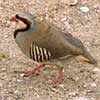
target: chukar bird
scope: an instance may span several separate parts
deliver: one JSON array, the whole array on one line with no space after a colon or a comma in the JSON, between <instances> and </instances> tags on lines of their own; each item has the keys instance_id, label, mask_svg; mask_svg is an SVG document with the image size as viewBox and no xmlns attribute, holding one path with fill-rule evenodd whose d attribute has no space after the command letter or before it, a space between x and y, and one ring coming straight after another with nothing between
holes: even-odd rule
<instances>
[{"instance_id":1,"label":"chukar bird","mask_svg":"<svg viewBox=\"0 0 100 100\"><path fill-rule=\"evenodd\" d=\"M79 61L84 61L92 64L96 64L97 63L96 61L89 53L85 48L82 43L79 39L77 39L70 34L66 34L57 28L52 25L49 24L44 21L37 21L30 13L26 12L20 12L10 19L11 21L15 21L17 24L16 23L16 28L14 32L14 37L16 42L24 54L31 58L32 59L36 62L40 63L39 64L31 70L26 72L25 75L26 76L28 76L34 73L39 70L45 65L51 64L47 62L51 62L53 60L57 60L61 58L69 55L73 57L78 58L81 60ZM62 76L63 74L62 69L63 68L56 64L56 66L58 66L58 72L57 81L58 81L62 80Z\"/></svg>"}]
</instances>

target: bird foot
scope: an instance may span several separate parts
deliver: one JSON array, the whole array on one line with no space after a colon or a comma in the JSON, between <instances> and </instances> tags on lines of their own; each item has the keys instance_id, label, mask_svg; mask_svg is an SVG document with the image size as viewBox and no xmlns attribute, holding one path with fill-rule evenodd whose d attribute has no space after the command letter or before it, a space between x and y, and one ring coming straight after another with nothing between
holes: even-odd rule
<instances>
[{"instance_id":1,"label":"bird foot","mask_svg":"<svg viewBox=\"0 0 100 100\"><path fill-rule=\"evenodd\" d=\"M61 83L63 79L63 68L62 67L58 67L58 71L56 80L53 81L54 84Z\"/></svg>"},{"instance_id":2,"label":"bird foot","mask_svg":"<svg viewBox=\"0 0 100 100\"><path fill-rule=\"evenodd\" d=\"M37 71L41 71L39 70L44 67L45 64L41 64L39 65L38 65L30 70L26 71L14 71L17 72L24 73L23 77L27 77L33 74ZM57 65L56 65L58 69L57 76L55 80L52 80L54 84L61 83L63 79L63 68Z\"/></svg>"},{"instance_id":3,"label":"bird foot","mask_svg":"<svg viewBox=\"0 0 100 100\"><path fill-rule=\"evenodd\" d=\"M24 72L24 77L27 77L33 74L37 71L40 71L41 68L45 66L42 64L37 66L36 67L31 69L31 70Z\"/></svg>"}]
</instances>

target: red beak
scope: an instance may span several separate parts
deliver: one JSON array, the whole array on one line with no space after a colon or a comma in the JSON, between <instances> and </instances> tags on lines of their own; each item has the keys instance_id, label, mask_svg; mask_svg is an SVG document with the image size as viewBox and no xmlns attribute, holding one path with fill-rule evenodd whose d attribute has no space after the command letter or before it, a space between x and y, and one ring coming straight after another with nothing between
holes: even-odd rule
<instances>
[{"instance_id":1,"label":"red beak","mask_svg":"<svg viewBox=\"0 0 100 100\"><path fill-rule=\"evenodd\" d=\"M10 18L10 21L13 21L18 22L17 18L13 16L14 17Z\"/></svg>"}]
</instances>

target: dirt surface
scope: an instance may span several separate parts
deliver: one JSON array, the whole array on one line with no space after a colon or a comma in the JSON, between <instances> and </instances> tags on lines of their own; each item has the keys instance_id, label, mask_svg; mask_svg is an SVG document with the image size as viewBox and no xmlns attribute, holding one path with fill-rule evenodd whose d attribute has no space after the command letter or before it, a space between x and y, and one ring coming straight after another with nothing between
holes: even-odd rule
<instances>
[{"instance_id":1,"label":"dirt surface","mask_svg":"<svg viewBox=\"0 0 100 100\"><path fill-rule=\"evenodd\" d=\"M100 1L98 0L44 0L0 0L0 100L100 100ZM13 71L19 71L28 69L34 66L33 62L22 53L18 47L14 40L13 35L15 24L11 23L8 19L17 12L19 12L20 11L26 11L31 12L35 16L41 20L44 17L48 22L52 23L58 27L60 27L62 30L72 34L83 42L85 46L90 52L92 56L97 59L98 63L98 66L91 65L86 63L78 62L73 60L64 64L63 63L64 69L64 79L62 83L57 85L51 84L51 78L55 78L55 73L56 69L52 66L47 66L42 70L31 77L23 78L23 74L16 73ZM80 8L83 7L88 7L90 11L83 12Z\"/></svg>"}]
</instances>

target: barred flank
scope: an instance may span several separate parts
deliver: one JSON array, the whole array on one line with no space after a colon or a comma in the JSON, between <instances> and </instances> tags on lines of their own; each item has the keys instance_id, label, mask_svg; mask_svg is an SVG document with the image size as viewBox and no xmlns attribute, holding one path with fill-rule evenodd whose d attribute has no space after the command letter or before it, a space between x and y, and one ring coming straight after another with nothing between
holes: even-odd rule
<instances>
[{"instance_id":1,"label":"barred flank","mask_svg":"<svg viewBox=\"0 0 100 100\"><path fill-rule=\"evenodd\" d=\"M47 50L44 48L42 48L38 46L33 43L32 44L30 48L30 58L34 60L35 61L39 62L43 62L49 60L51 57L51 53Z\"/></svg>"}]
</instances>

